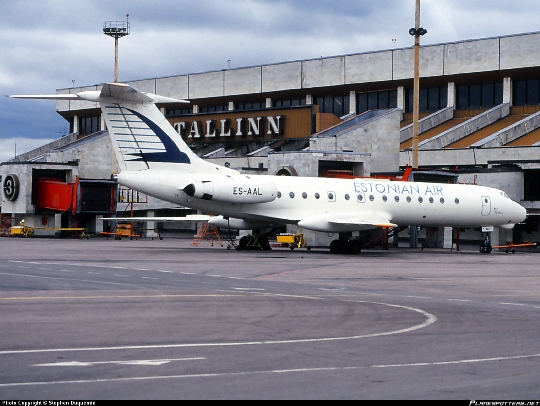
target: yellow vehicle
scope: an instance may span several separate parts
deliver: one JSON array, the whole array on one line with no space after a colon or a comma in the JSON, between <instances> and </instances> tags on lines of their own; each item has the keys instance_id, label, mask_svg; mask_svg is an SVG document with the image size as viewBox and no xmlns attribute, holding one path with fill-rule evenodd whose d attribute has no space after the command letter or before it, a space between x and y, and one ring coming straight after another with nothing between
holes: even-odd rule
<instances>
[{"instance_id":1,"label":"yellow vehicle","mask_svg":"<svg viewBox=\"0 0 540 406\"><path fill-rule=\"evenodd\" d=\"M307 248L307 250L312 249L308 245L304 239L304 234L279 234L276 236L278 243L282 243L282 246L288 246L292 251L295 248Z\"/></svg>"}]
</instances>

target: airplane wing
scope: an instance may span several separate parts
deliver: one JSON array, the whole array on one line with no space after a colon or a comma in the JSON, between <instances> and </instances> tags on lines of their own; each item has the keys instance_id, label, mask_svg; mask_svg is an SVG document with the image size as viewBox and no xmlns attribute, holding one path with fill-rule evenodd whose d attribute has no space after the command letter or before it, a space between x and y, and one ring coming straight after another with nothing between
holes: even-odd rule
<instances>
[{"instance_id":1,"label":"airplane wing","mask_svg":"<svg viewBox=\"0 0 540 406\"><path fill-rule=\"evenodd\" d=\"M381 227L394 227L397 225L392 223L388 214L381 212L364 212L360 213L341 213L321 215L304 219L298 222L299 226L316 231L329 232L342 232L366 230Z\"/></svg>"},{"instance_id":2,"label":"airplane wing","mask_svg":"<svg viewBox=\"0 0 540 406\"><path fill-rule=\"evenodd\" d=\"M141 221L146 222L174 222L197 221L208 221L213 216L203 215L189 215L182 217L123 217L125 218L119 217L103 218L103 220L110 221L128 222L133 221L137 222Z\"/></svg>"},{"instance_id":3,"label":"airplane wing","mask_svg":"<svg viewBox=\"0 0 540 406\"><path fill-rule=\"evenodd\" d=\"M335 218L331 216L328 220L331 224L353 226L363 226L386 227L394 227L397 225L391 222L388 215L374 214L365 214L359 215L355 213L350 215L345 214L340 215Z\"/></svg>"}]
</instances>

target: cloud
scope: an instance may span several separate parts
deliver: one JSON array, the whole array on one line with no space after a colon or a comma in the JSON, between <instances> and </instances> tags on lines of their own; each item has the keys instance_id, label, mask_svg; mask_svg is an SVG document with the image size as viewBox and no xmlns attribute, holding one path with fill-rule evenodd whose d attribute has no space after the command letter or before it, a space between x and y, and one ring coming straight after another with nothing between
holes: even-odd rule
<instances>
[{"instance_id":1,"label":"cloud","mask_svg":"<svg viewBox=\"0 0 540 406\"><path fill-rule=\"evenodd\" d=\"M18 155L27 152L40 147L57 139L58 138L42 139L25 138L19 137L15 137L13 138L7 138L2 140L2 144L4 148L0 149L0 163L5 162L15 157L15 150Z\"/></svg>"},{"instance_id":2,"label":"cloud","mask_svg":"<svg viewBox=\"0 0 540 406\"><path fill-rule=\"evenodd\" d=\"M19 0L2 2L0 17L0 94L27 93L50 93L73 86L85 86L113 80L114 42L101 32L105 21L123 21L130 13L131 35L120 40L119 76L122 81L134 80L226 69L230 59L232 68L387 49L412 46L413 42L407 31L414 25L415 2L399 0L238 0L161 0L157 2L122 0L111 2L107 0ZM535 31L540 17L540 2L533 0L515 0L511 2L494 2L490 0L422 0L421 23L429 32L422 39L423 45ZM12 148L5 140L14 137L46 139L57 137L68 124L55 111L54 102L20 102L1 98L0 103L0 151Z\"/></svg>"}]
</instances>

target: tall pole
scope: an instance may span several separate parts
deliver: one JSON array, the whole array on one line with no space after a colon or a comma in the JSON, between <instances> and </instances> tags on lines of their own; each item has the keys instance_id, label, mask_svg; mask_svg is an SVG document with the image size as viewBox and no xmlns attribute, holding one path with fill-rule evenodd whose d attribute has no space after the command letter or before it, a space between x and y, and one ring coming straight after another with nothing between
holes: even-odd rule
<instances>
[{"instance_id":1,"label":"tall pole","mask_svg":"<svg viewBox=\"0 0 540 406\"><path fill-rule=\"evenodd\" d=\"M413 103L413 122L412 155L412 167L417 169L419 164L418 159L418 147L419 125L419 96L420 92L419 79L419 63L420 41L419 28L420 30L420 0L416 0L415 28L414 59L414 68Z\"/></svg>"},{"instance_id":2,"label":"tall pole","mask_svg":"<svg viewBox=\"0 0 540 406\"><path fill-rule=\"evenodd\" d=\"M119 38L116 35L115 40L115 51L114 70L114 83L118 83L118 41Z\"/></svg>"}]
</instances>

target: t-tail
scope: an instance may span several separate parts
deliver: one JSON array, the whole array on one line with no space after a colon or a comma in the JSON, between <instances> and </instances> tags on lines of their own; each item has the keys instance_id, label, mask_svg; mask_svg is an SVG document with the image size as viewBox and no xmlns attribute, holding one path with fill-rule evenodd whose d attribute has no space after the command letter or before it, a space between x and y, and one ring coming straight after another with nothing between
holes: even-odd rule
<instances>
[{"instance_id":1,"label":"t-tail","mask_svg":"<svg viewBox=\"0 0 540 406\"><path fill-rule=\"evenodd\" d=\"M155 105L155 103L186 102L184 101L140 92L125 84L104 84L98 98L117 157L120 170L137 171L149 169L170 169L190 173L203 173L210 172L215 173L215 166L206 162L194 154Z\"/></svg>"},{"instance_id":2,"label":"t-tail","mask_svg":"<svg viewBox=\"0 0 540 406\"><path fill-rule=\"evenodd\" d=\"M20 95L10 96L15 98L36 99L84 100L99 103L110 135L119 165L119 171L141 171L149 169L172 170L187 173L216 173L216 166L201 159L190 149L155 105L155 103L188 103L188 101L176 99L140 92L126 84L118 83L105 83L100 91L85 91L75 94L41 95ZM219 167L222 172L228 168Z\"/></svg>"}]
</instances>

